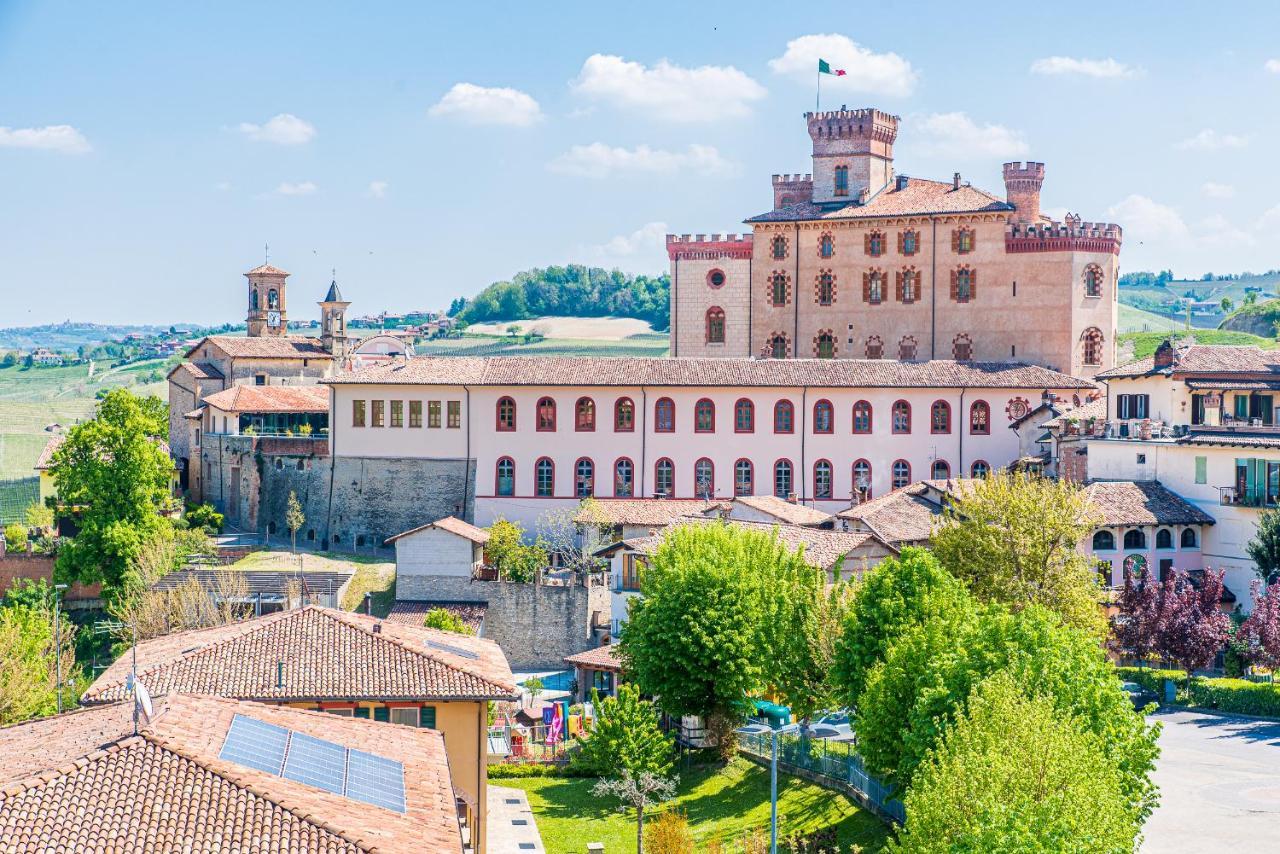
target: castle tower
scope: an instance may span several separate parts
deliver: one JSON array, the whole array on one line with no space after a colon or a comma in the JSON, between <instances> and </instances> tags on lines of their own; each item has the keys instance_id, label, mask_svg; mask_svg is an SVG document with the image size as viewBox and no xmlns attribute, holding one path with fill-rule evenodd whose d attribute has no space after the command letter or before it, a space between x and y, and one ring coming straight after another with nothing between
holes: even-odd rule
<instances>
[{"instance_id":1,"label":"castle tower","mask_svg":"<svg viewBox=\"0 0 1280 854\"><path fill-rule=\"evenodd\" d=\"M247 321L248 337L272 336L284 336L288 335L285 290L285 281L290 274L267 263L245 273L249 287Z\"/></svg>"},{"instance_id":2,"label":"castle tower","mask_svg":"<svg viewBox=\"0 0 1280 854\"><path fill-rule=\"evenodd\" d=\"M337 285L335 276L325 297L319 304L321 311L321 342L325 349L337 359L343 359L346 353L347 339L345 324L345 312L350 302L344 301Z\"/></svg>"},{"instance_id":3,"label":"castle tower","mask_svg":"<svg viewBox=\"0 0 1280 854\"><path fill-rule=\"evenodd\" d=\"M812 145L812 200L817 203L854 202L879 192L893 180L893 144L896 138L899 117L873 109L850 110L842 106L840 110L805 114Z\"/></svg>"},{"instance_id":4,"label":"castle tower","mask_svg":"<svg viewBox=\"0 0 1280 854\"><path fill-rule=\"evenodd\" d=\"M1020 162L1003 163L1003 173L1006 190L1007 202L1015 207L1015 213L1009 218L1011 222L1023 224L1037 223L1040 218L1040 195L1044 177L1044 163L1028 161L1025 166Z\"/></svg>"}]
</instances>

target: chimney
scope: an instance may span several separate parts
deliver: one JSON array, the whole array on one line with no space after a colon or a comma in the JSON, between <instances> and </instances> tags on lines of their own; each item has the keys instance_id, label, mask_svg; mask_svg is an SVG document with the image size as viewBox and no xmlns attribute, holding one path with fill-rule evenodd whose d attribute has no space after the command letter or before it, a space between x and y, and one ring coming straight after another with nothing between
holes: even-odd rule
<instances>
[{"instance_id":1,"label":"chimney","mask_svg":"<svg viewBox=\"0 0 1280 854\"><path fill-rule=\"evenodd\" d=\"M896 175L896 182L895 184L896 190L901 191L907 189L909 179L907 175Z\"/></svg>"},{"instance_id":2,"label":"chimney","mask_svg":"<svg viewBox=\"0 0 1280 854\"><path fill-rule=\"evenodd\" d=\"M371 616L372 611L371 610L372 596L372 592L366 592L364 596L365 615Z\"/></svg>"},{"instance_id":3,"label":"chimney","mask_svg":"<svg viewBox=\"0 0 1280 854\"><path fill-rule=\"evenodd\" d=\"M961 186L961 173L955 172L953 175L953 190L958 190Z\"/></svg>"},{"instance_id":4,"label":"chimney","mask_svg":"<svg viewBox=\"0 0 1280 854\"><path fill-rule=\"evenodd\" d=\"M1009 220L1014 223L1029 224L1038 222L1040 218L1040 197L1044 176L1044 163L1028 161L1025 165L1020 162L1012 162L1003 164L1003 171L1007 202L1015 209Z\"/></svg>"},{"instance_id":5,"label":"chimney","mask_svg":"<svg viewBox=\"0 0 1280 854\"><path fill-rule=\"evenodd\" d=\"M1155 369L1170 369L1174 367L1176 360L1176 351L1170 339L1165 339L1157 348L1154 353L1153 360Z\"/></svg>"},{"instance_id":6,"label":"chimney","mask_svg":"<svg viewBox=\"0 0 1280 854\"><path fill-rule=\"evenodd\" d=\"M793 492L788 494L787 499L788 502L793 504L797 503L797 494Z\"/></svg>"},{"instance_id":7,"label":"chimney","mask_svg":"<svg viewBox=\"0 0 1280 854\"><path fill-rule=\"evenodd\" d=\"M372 631L375 634L381 634L382 626L381 621L373 626Z\"/></svg>"}]
</instances>

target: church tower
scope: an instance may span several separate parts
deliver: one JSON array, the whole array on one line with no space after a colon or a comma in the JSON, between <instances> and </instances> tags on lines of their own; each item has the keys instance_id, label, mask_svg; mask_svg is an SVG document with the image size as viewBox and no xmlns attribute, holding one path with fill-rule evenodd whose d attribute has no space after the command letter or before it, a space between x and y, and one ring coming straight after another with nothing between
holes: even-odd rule
<instances>
[{"instance_id":1,"label":"church tower","mask_svg":"<svg viewBox=\"0 0 1280 854\"><path fill-rule=\"evenodd\" d=\"M350 303L344 300L337 285L335 276L325 297L319 304L321 311L321 345L339 361L346 356L347 338L345 324L345 312Z\"/></svg>"},{"instance_id":2,"label":"church tower","mask_svg":"<svg viewBox=\"0 0 1280 854\"><path fill-rule=\"evenodd\" d=\"M284 336L288 334L287 322L285 281L290 274L267 263L244 274L248 280L248 291L247 333L250 337L273 336Z\"/></svg>"}]
</instances>

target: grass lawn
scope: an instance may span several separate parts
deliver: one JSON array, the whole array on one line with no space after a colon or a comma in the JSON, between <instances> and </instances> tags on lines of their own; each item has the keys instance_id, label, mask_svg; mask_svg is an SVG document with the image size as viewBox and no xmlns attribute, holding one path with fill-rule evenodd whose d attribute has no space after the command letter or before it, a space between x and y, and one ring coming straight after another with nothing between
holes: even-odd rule
<instances>
[{"instance_id":1,"label":"grass lawn","mask_svg":"<svg viewBox=\"0 0 1280 854\"><path fill-rule=\"evenodd\" d=\"M385 617L393 604L395 596L395 565L378 558L336 553L319 554L312 552L300 552L296 555L286 551L260 551L251 553L228 567L235 570L296 570L301 556L303 569L307 571L331 571L353 569L355 573L341 603L343 610L362 610L365 592L373 592L372 610L376 616Z\"/></svg>"},{"instance_id":2,"label":"grass lawn","mask_svg":"<svg viewBox=\"0 0 1280 854\"><path fill-rule=\"evenodd\" d=\"M1175 341L1184 338L1194 338L1197 343L1213 345L1250 345L1265 349L1275 349L1280 342L1273 338L1265 338L1245 332L1211 329L1194 329L1188 332L1184 331L1171 333ZM1140 333L1123 333L1118 338L1121 348L1132 345L1132 358L1136 360L1150 356L1161 342L1170 337L1170 333L1158 332L1144 332Z\"/></svg>"},{"instance_id":3,"label":"grass lawn","mask_svg":"<svg viewBox=\"0 0 1280 854\"><path fill-rule=\"evenodd\" d=\"M688 818L700 846L715 838L726 844L726 854L736 850L733 844L751 831L763 828L767 834L770 810L768 770L739 757L726 766L698 766L681 774L678 797L662 808L682 810ZM614 803L596 798L590 792L595 780L582 778L538 777L492 780L493 784L526 790L546 850L555 854L585 851L586 842L603 841L606 852L635 852L635 813L622 814L612 807ZM791 831L810 832L835 825L843 851L856 844L866 852L880 851L890 834L889 828L846 796L780 773L779 778L779 810L780 838Z\"/></svg>"}]
</instances>

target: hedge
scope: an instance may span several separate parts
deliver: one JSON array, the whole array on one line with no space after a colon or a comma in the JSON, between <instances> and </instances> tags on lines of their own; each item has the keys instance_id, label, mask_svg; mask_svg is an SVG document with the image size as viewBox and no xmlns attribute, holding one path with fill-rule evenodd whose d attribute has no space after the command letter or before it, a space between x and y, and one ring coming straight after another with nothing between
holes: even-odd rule
<instances>
[{"instance_id":1,"label":"hedge","mask_svg":"<svg viewBox=\"0 0 1280 854\"><path fill-rule=\"evenodd\" d=\"M1233 713L1276 717L1280 717L1280 685L1269 683L1258 683L1236 678L1193 678L1189 689L1185 687L1185 672L1178 670L1166 670L1143 668L1119 667L1116 672L1123 680L1135 682L1163 697L1163 684L1166 679L1172 679L1178 687L1178 703Z\"/></svg>"}]
</instances>

